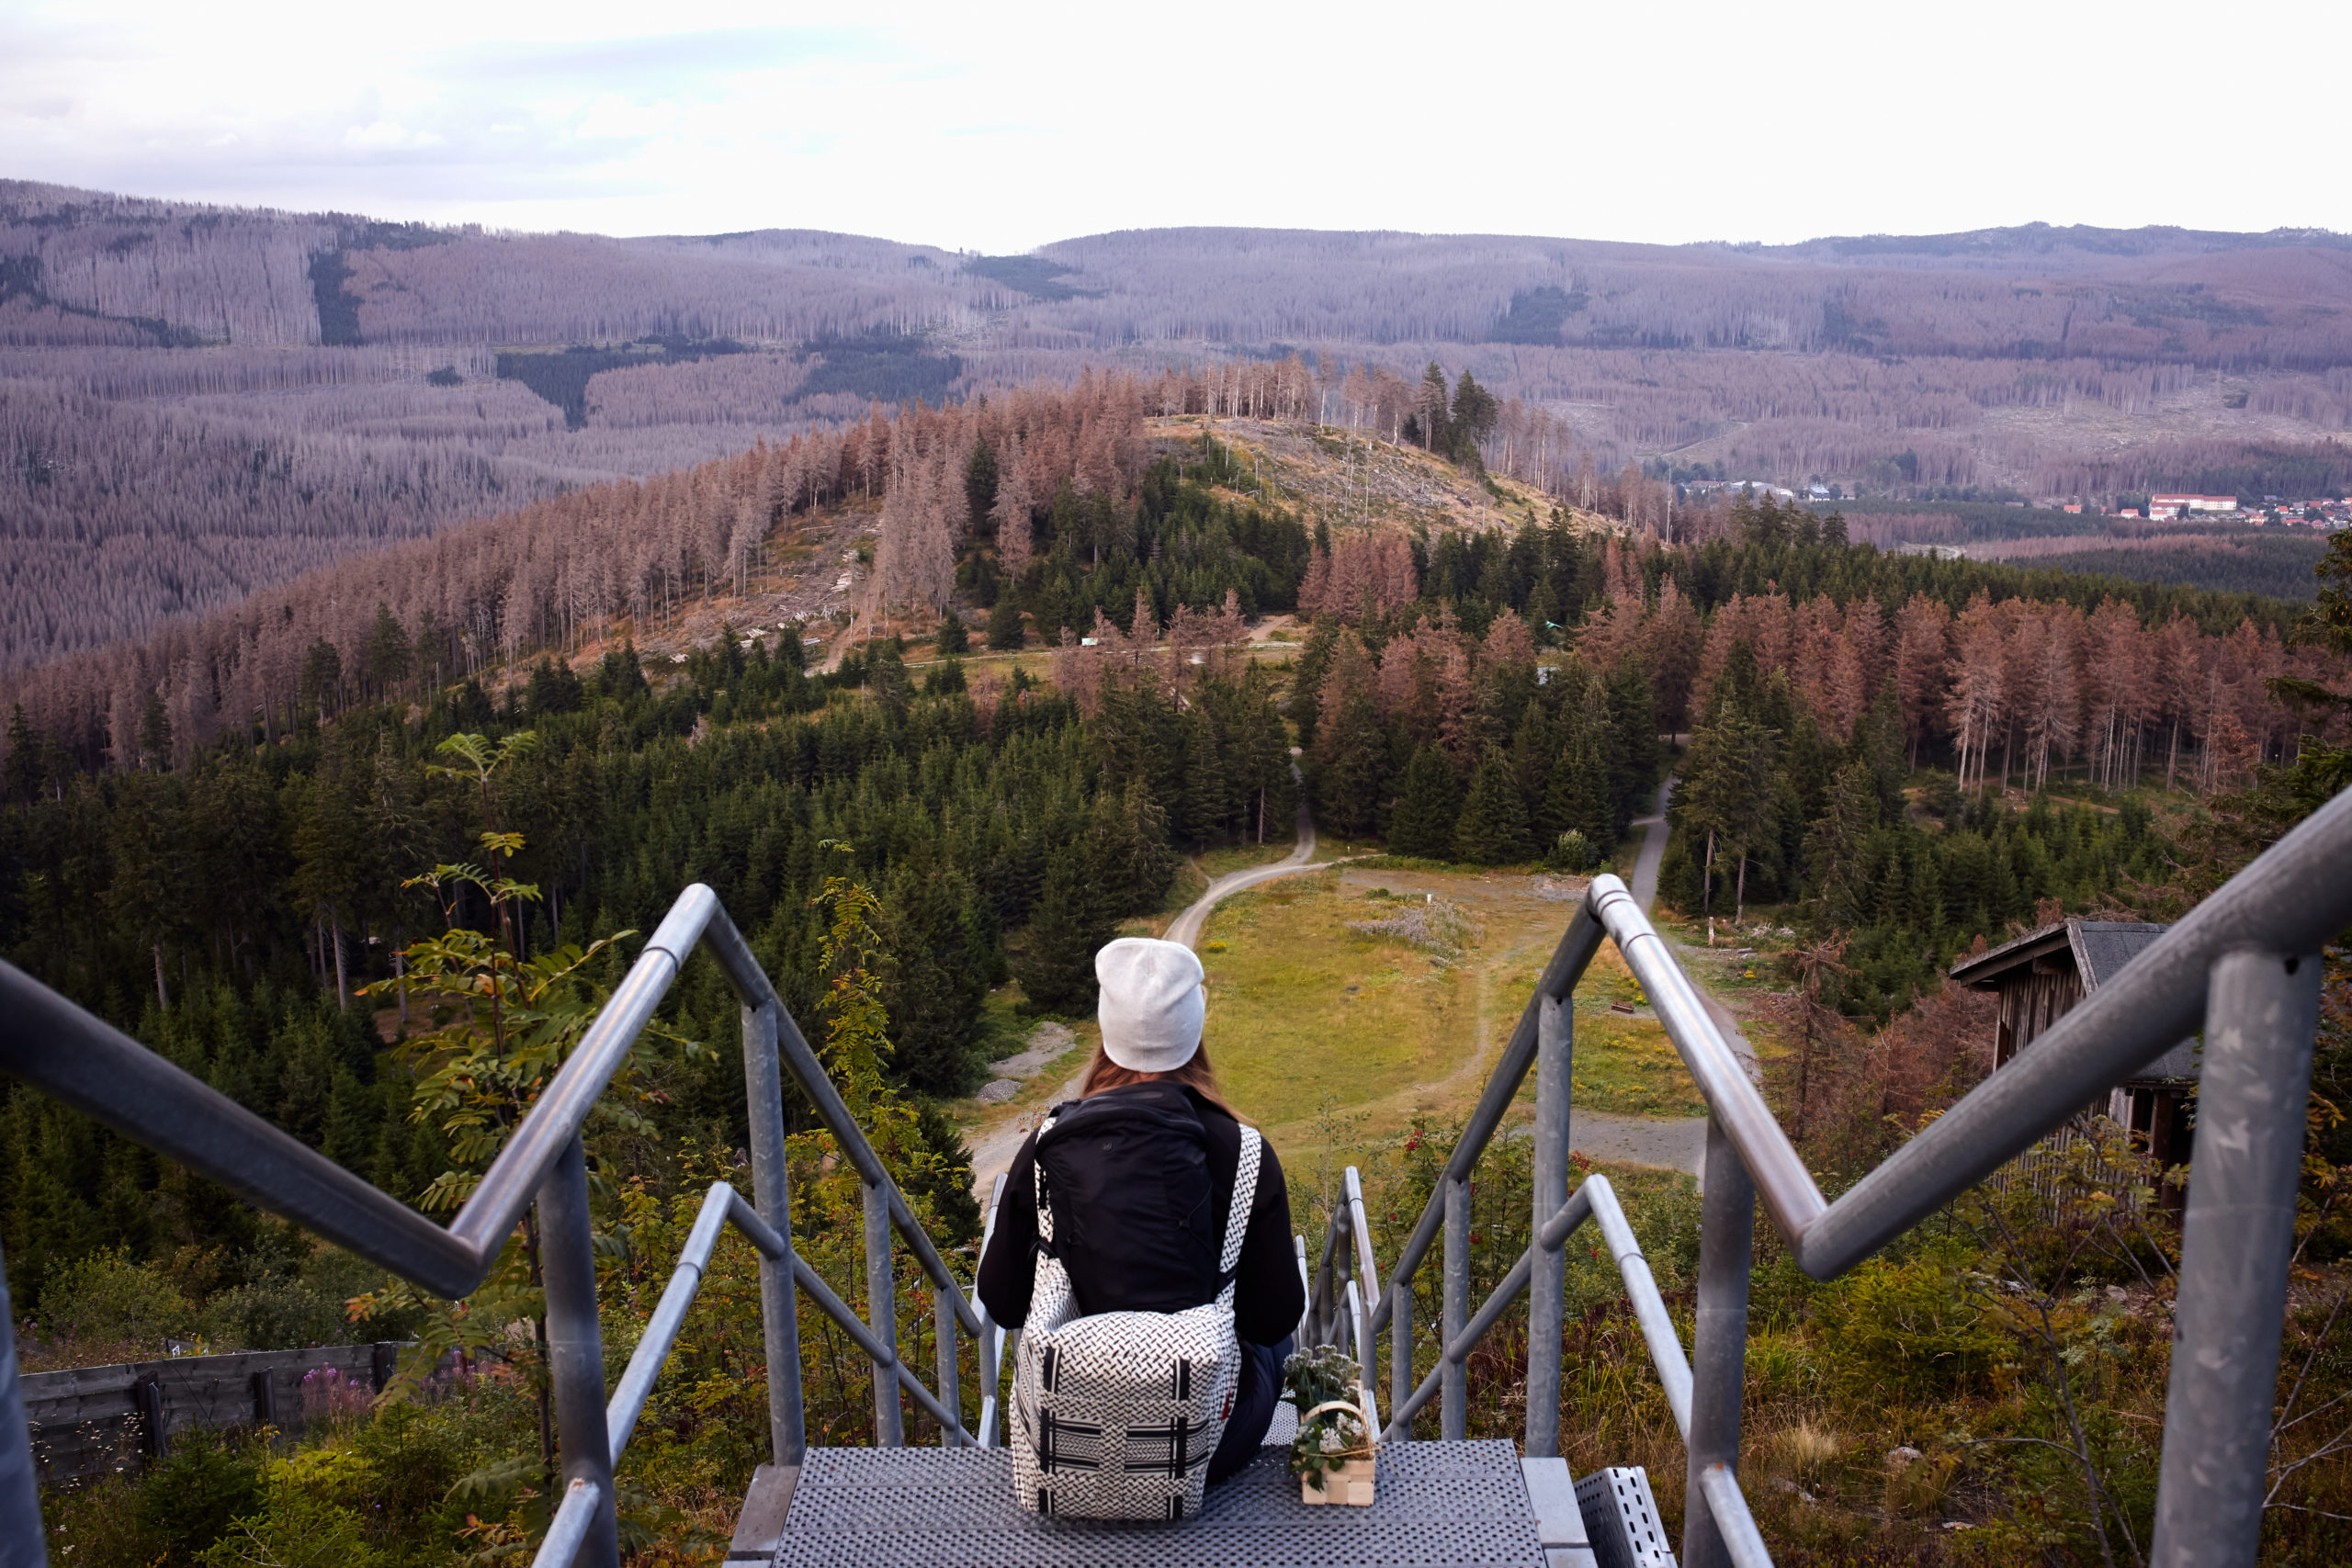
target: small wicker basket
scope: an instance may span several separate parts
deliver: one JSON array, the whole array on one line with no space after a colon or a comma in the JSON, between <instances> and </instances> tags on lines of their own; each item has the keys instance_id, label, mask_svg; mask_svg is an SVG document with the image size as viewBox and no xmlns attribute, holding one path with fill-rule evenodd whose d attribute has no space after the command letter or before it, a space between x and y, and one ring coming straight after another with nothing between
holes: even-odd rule
<instances>
[{"instance_id":1,"label":"small wicker basket","mask_svg":"<svg viewBox=\"0 0 2352 1568\"><path fill-rule=\"evenodd\" d=\"M1302 1503L1310 1506L1336 1505L1365 1506L1375 1501L1376 1438L1360 1406L1352 1401L1336 1400L1321 1404L1299 1417L1302 1429L1317 1416L1330 1412L1352 1413L1366 1436L1359 1446L1338 1450L1343 1461L1337 1469L1300 1476Z\"/></svg>"}]
</instances>

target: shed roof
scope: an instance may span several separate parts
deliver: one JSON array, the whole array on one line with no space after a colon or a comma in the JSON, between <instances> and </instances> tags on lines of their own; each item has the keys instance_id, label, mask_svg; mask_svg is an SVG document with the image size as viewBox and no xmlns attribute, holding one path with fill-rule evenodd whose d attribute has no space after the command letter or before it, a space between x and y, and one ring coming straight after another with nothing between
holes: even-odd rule
<instances>
[{"instance_id":1,"label":"shed roof","mask_svg":"<svg viewBox=\"0 0 2352 1568\"><path fill-rule=\"evenodd\" d=\"M2067 953L2087 992L2112 979L2127 963L2170 928L2162 924L2069 919L2048 925L1952 967L1951 978L1975 988L1995 988L2001 976L2036 960Z\"/></svg>"},{"instance_id":2,"label":"shed roof","mask_svg":"<svg viewBox=\"0 0 2352 1568\"><path fill-rule=\"evenodd\" d=\"M1954 980L1976 989L1999 990L2005 978L2042 960L2057 960L2061 954L2080 977L2086 996L2114 978L2125 965L2171 928L2163 924L2070 919L2046 926L1955 966L1949 972ZM2184 1038L2132 1076L2137 1079L2181 1079L2198 1077L2197 1036Z\"/></svg>"}]
</instances>

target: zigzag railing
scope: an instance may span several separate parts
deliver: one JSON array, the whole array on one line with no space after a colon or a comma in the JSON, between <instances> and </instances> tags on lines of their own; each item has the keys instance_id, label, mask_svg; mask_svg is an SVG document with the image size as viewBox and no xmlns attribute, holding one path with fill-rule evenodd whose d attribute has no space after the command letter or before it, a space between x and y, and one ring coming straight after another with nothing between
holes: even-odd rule
<instances>
[{"instance_id":1,"label":"zigzag railing","mask_svg":"<svg viewBox=\"0 0 2352 1568\"><path fill-rule=\"evenodd\" d=\"M713 892L698 884L683 892L569 1057L447 1229L359 1179L13 967L0 963L0 1068L230 1190L440 1296L461 1297L481 1285L526 1208L537 1203L542 1241L551 1381L565 1490L536 1568L617 1568L613 1472L695 1295L724 1226L733 1224L758 1250L774 1462L797 1467L806 1448L796 1286L849 1334L873 1365L877 1438L886 1446L901 1445L900 1388L940 1423L948 1445L986 1444L995 1411L984 1401L981 1438L967 1433L956 1411L956 1331L979 1338L986 1361L1002 1338L951 1273ZM723 1182L711 1188L671 1280L609 1402L605 1388L582 1125L698 942L711 952L741 1000L753 1194L749 1201ZM862 1181L868 1319L862 1319L792 1248L781 1073L787 1066ZM0 1568L40 1568L47 1559L3 1271L0 1275ZM892 1230L911 1248L935 1291L938 1392L926 1387L898 1354Z\"/></svg>"},{"instance_id":2,"label":"zigzag railing","mask_svg":"<svg viewBox=\"0 0 2352 1568\"><path fill-rule=\"evenodd\" d=\"M2197 1142L2187 1203L2152 1563L2160 1568L2254 1563L2258 1544L2324 945L2352 921L2352 793L2324 806L1835 1202L1828 1203L1663 941L1618 877L1596 876L1544 972L1409 1238L1385 1277L1375 1268L1356 1172L1329 1224L1306 1325L1322 1342L1346 1334L1371 1388L1381 1326L1391 1328L1391 1438L1434 1398L1445 1439L1466 1435L1466 1357L1522 1289L1531 1291L1526 1454L1557 1457L1566 1237L1589 1216L1600 1220L1687 1444L1685 1568L1762 1568L1770 1562L1736 1483L1754 1206L1758 1199L1810 1277L1832 1279L1995 1172L2114 1085L2201 1028L2204 1037ZM1604 939L1616 942L1708 1106L1694 1342L1689 1361L1606 1181L1593 1176L1568 1196L1572 992ZM1468 1304L1469 1179L1532 1067L1537 1073L1532 1244L1474 1318ZM1416 1387L1411 1381L1411 1280L1443 1234L1440 1364Z\"/></svg>"}]
</instances>

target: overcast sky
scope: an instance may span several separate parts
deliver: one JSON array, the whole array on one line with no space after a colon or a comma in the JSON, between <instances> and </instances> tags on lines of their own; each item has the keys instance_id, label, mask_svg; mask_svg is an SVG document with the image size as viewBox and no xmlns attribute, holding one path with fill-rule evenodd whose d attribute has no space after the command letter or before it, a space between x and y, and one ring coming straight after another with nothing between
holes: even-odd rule
<instances>
[{"instance_id":1,"label":"overcast sky","mask_svg":"<svg viewBox=\"0 0 2352 1568\"><path fill-rule=\"evenodd\" d=\"M1846 4L1284 5L777 4L406 0L364 6L221 0L0 0L0 174L135 194L627 235L808 226L1001 253L1102 230L1193 223L1535 233L1664 242L1946 231L2033 220L2255 230L2302 224L2352 231L2352 186L2336 153L2352 4L2245 0L2225 6L2058 0Z\"/></svg>"}]
</instances>

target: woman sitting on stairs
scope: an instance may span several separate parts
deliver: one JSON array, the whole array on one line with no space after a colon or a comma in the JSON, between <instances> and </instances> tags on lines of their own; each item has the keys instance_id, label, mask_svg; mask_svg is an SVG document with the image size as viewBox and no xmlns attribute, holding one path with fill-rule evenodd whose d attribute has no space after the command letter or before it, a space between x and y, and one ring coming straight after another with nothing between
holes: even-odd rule
<instances>
[{"instance_id":1,"label":"woman sitting on stairs","mask_svg":"<svg viewBox=\"0 0 2352 1568\"><path fill-rule=\"evenodd\" d=\"M1024 1142L1011 1166L977 1285L997 1324L1018 1329L1029 1316L1038 1243L1036 1167L1043 1160L1053 1220L1053 1250L1067 1269L1077 1305L1086 1314L1125 1311L1172 1313L1208 1304L1221 1290L1218 1255L1244 1144L1241 1123L1222 1098L1202 1037L1206 1005L1200 962L1188 946L1128 937L1108 943L1096 957L1102 1040L1081 1080L1080 1100L1055 1108L1042 1156L1036 1133ZM1211 1484L1230 1476L1258 1453L1282 1390L1282 1366L1305 1308L1283 1176L1270 1145L1263 1145L1235 1279L1234 1326L1241 1355L1231 1411L1207 1468Z\"/></svg>"}]
</instances>

